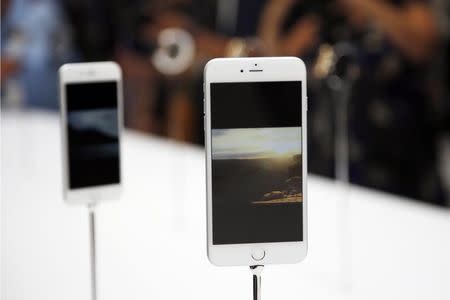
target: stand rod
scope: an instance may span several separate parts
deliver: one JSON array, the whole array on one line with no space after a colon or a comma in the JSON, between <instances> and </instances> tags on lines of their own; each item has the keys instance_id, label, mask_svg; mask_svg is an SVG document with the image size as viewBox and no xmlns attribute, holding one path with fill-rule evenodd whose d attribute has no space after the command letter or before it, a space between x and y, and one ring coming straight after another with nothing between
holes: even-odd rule
<instances>
[{"instance_id":1,"label":"stand rod","mask_svg":"<svg viewBox=\"0 0 450 300\"><path fill-rule=\"evenodd\" d=\"M96 241L95 218L95 205L88 205L89 213L89 221L90 243L90 261L91 283L91 300L97 300L97 285L96 258Z\"/></svg>"},{"instance_id":2,"label":"stand rod","mask_svg":"<svg viewBox=\"0 0 450 300\"><path fill-rule=\"evenodd\" d=\"M250 266L253 276L253 300L261 300L261 273L264 267L263 265L257 265L253 266Z\"/></svg>"}]
</instances>

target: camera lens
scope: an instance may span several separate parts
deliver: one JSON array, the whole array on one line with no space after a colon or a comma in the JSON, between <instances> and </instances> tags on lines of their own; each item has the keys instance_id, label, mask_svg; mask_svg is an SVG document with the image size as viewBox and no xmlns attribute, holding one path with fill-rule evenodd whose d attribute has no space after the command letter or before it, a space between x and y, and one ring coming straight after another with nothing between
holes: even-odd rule
<instances>
[{"instance_id":1,"label":"camera lens","mask_svg":"<svg viewBox=\"0 0 450 300\"><path fill-rule=\"evenodd\" d=\"M242 73L243 71L241 68L240 72Z\"/></svg>"}]
</instances>

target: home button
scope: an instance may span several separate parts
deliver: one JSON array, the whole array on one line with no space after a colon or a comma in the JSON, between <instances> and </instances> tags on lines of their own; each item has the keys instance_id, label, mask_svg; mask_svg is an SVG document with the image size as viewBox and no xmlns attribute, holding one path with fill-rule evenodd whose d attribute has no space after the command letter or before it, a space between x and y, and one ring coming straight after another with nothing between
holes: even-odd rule
<instances>
[{"instance_id":1,"label":"home button","mask_svg":"<svg viewBox=\"0 0 450 300\"><path fill-rule=\"evenodd\" d=\"M265 251L263 249L259 248L254 248L252 251L251 255L254 260L258 261L262 260L265 256Z\"/></svg>"}]
</instances>

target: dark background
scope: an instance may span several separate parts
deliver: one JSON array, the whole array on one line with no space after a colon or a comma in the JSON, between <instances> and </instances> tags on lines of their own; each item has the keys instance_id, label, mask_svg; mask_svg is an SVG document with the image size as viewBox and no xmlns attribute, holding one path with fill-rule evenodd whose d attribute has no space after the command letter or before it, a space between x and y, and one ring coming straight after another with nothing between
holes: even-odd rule
<instances>
[{"instance_id":1,"label":"dark background","mask_svg":"<svg viewBox=\"0 0 450 300\"><path fill-rule=\"evenodd\" d=\"M58 112L57 70L61 64L68 62L114 60L122 67L124 80L124 112L125 126L148 134L155 134L203 146L202 76L205 63L214 57L247 56L298 56L305 62L308 76L308 172L322 176L336 178L336 112L341 106L338 78L350 85L348 106L349 160L347 167L351 183L439 206L450 206L450 101L448 83L450 25L450 0L296 0L290 1L268 0L239 0L234 8L226 5L232 1L214 0L39 0L35 1L1 0L1 105L4 110L45 109ZM182 29L192 36L196 55L183 72L171 75L157 69L150 58L158 47L158 35L167 28ZM184 48L182 43L166 50L175 56ZM236 54L232 46L238 38L245 51Z\"/></svg>"}]
</instances>

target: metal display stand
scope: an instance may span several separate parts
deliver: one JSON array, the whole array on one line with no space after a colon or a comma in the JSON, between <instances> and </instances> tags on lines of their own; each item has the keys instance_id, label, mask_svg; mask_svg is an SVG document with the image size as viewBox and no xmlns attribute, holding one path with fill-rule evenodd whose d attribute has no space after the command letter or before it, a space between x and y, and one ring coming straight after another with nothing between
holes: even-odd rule
<instances>
[{"instance_id":1,"label":"metal display stand","mask_svg":"<svg viewBox=\"0 0 450 300\"><path fill-rule=\"evenodd\" d=\"M250 266L250 269L253 275L253 300L261 300L261 273L264 267L263 265L253 265L255 266Z\"/></svg>"},{"instance_id":2,"label":"metal display stand","mask_svg":"<svg viewBox=\"0 0 450 300\"><path fill-rule=\"evenodd\" d=\"M359 75L359 67L357 63L357 51L350 43L343 42L333 46L335 58L333 73L328 76L328 85L334 96L335 102L335 174L341 196L340 202L337 208L338 216L338 222L340 247L340 279L343 287L346 291L351 288L351 282L352 278L351 269L351 233L349 219L350 219L349 186L350 182L349 169L350 165L349 144L349 119L348 112L352 89L355 81Z\"/></svg>"},{"instance_id":3,"label":"metal display stand","mask_svg":"<svg viewBox=\"0 0 450 300\"><path fill-rule=\"evenodd\" d=\"M335 98L335 127L336 131L335 154L335 173L336 179L346 184L349 184L349 151L348 112L352 89L355 81L359 75L359 67L356 62L357 58L357 51L350 43L342 42L334 46L334 66L331 74L328 75L327 82Z\"/></svg>"},{"instance_id":4,"label":"metal display stand","mask_svg":"<svg viewBox=\"0 0 450 300\"><path fill-rule=\"evenodd\" d=\"M348 121L348 109L351 87L351 82L343 79L339 78L339 84L333 90L335 97L335 128L336 132L335 137L335 172L338 194L340 199L337 207L338 235L340 244L339 249L340 264L339 269L341 285L344 290L351 288L351 233L349 221L350 217L349 188L349 144Z\"/></svg>"},{"instance_id":5,"label":"metal display stand","mask_svg":"<svg viewBox=\"0 0 450 300\"><path fill-rule=\"evenodd\" d=\"M96 252L96 240L95 217L95 204L88 204L89 219L89 223L90 255L90 262L91 284L91 300L97 300L97 287Z\"/></svg>"}]
</instances>

